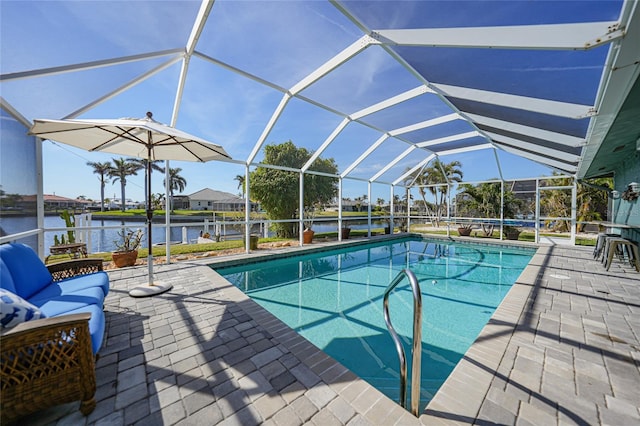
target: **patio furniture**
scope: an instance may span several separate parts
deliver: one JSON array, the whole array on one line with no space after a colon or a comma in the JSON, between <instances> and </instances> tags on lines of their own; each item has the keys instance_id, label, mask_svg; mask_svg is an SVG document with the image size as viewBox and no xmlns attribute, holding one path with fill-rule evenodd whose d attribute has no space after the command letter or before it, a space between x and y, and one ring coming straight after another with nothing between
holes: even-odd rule
<instances>
[{"instance_id":1,"label":"patio furniture","mask_svg":"<svg viewBox=\"0 0 640 426\"><path fill-rule=\"evenodd\" d=\"M95 355L101 347L105 328L105 317L103 311L103 301L109 289L109 278L102 270L102 259L80 259L50 265L46 267L31 248L22 244L0 245L0 286L2 290L2 333L0 341L1 423L11 422L23 416L55 405L81 400L80 410L85 416L95 408L96 377L95 372ZM21 310L30 312L16 320ZM13 308L13 313L6 314Z\"/></svg>"},{"instance_id":2,"label":"patio furniture","mask_svg":"<svg viewBox=\"0 0 640 426\"><path fill-rule=\"evenodd\" d=\"M625 252L630 264L635 267L636 271L640 272L640 257L636 243L627 239L619 237L606 237L605 248L605 253L603 259L605 268L608 272L612 263L614 257L618 252L620 255L622 260L624 260Z\"/></svg>"},{"instance_id":3,"label":"patio furniture","mask_svg":"<svg viewBox=\"0 0 640 426\"><path fill-rule=\"evenodd\" d=\"M51 255L66 254L71 258L86 258L88 257L86 245L85 243L71 243L69 244L61 244L52 246L51 245L49 249L50 253L45 259L45 265L47 262Z\"/></svg>"},{"instance_id":4,"label":"patio furniture","mask_svg":"<svg viewBox=\"0 0 640 426\"><path fill-rule=\"evenodd\" d=\"M602 254L603 256L605 246L606 238L607 237L620 237L620 234L612 233L598 233L596 243L593 254L594 259L599 259Z\"/></svg>"}]
</instances>

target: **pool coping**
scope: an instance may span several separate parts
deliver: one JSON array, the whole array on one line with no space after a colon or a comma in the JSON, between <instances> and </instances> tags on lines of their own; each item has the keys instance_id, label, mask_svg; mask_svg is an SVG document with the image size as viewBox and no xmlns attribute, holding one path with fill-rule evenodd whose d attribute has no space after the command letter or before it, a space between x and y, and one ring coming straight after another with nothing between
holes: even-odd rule
<instances>
[{"instance_id":1,"label":"pool coping","mask_svg":"<svg viewBox=\"0 0 640 426\"><path fill-rule=\"evenodd\" d=\"M407 424L437 424L447 420L476 419L500 364L506 354L508 343L517 331L517 327L542 266L550 246L512 241L478 241L469 239L426 234L408 233L373 237L345 242L323 242L256 255L256 253L237 255L232 258L202 260L197 262L207 266L210 271L209 277L217 287L223 289L229 300L241 305L247 314L264 327L289 350L311 368L338 393L350 389L345 396L349 401L354 388L359 389L361 400L367 394L366 400L376 406L375 410L391 420L391 413L398 418L396 423ZM509 290L487 323L422 413L416 418L398 404L324 352L265 309L215 271L211 265L231 266L248 262L253 263L269 259L290 257L351 246L365 245L373 242L409 238L414 237L497 246L536 249L533 257ZM345 374L351 375L348 385L344 385Z\"/></svg>"},{"instance_id":2,"label":"pool coping","mask_svg":"<svg viewBox=\"0 0 640 426\"><path fill-rule=\"evenodd\" d=\"M438 420L448 419L460 421L461 418L476 419L493 381L498 374L498 368L506 356L509 343L518 330L518 325L526 312L525 308L529 301L542 267L551 247L540 245L533 257L509 290L500 304L485 326L428 405L420 418L422 422L432 424Z\"/></svg>"}]
</instances>

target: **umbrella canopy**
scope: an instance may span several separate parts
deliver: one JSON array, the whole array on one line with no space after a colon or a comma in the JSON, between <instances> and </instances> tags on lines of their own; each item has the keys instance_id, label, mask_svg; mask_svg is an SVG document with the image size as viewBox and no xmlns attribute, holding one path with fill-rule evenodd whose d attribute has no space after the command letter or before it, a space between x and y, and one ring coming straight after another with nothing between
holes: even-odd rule
<instances>
[{"instance_id":1,"label":"umbrella canopy","mask_svg":"<svg viewBox=\"0 0 640 426\"><path fill-rule=\"evenodd\" d=\"M57 120L35 119L29 134L38 136L43 139L48 139L87 150L155 160L171 160L203 162L231 158L222 147L197 137L160 123L152 119L152 114L147 112L147 118L143 119L130 118L86 120L82 119L68 120ZM152 153L149 159L149 149Z\"/></svg>"},{"instance_id":2,"label":"umbrella canopy","mask_svg":"<svg viewBox=\"0 0 640 426\"><path fill-rule=\"evenodd\" d=\"M149 280L147 288L132 290L131 294L135 296L145 296L168 290L171 286L164 286L153 282L152 234L151 183L151 161L156 160L171 160L204 162L212 160L222 160L231 158L222 147L153 120L152 113L147 112L147 117L143 119L128 118L84 120L85 119L61 120L35 119L29 134L80 148L92 152L102 152L147 159L146 175L147 189L147 219L148 261Z\"/></svg>"}]
</instances>

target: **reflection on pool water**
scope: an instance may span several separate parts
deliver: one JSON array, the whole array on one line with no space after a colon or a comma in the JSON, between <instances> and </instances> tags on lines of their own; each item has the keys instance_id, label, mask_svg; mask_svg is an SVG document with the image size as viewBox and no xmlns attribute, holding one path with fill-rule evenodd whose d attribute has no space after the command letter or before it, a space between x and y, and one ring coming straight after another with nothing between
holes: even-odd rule
<instances>
[{"instance_id":1,"label":"reflection on pool water","mask_svg":"<svg viewBox=\"0 0 640 426\"><path fill-rule=\"evenodd\" d=\"M421 409L427 404L478 335L534 253L534 249L460 243L438 240L407 239L376 243L237 266L215 269L226 279L307 339L394 400L398 401L399 363L393 342L387 331L383 315L383 295L387 286L403 268L411 268L420 283L423 301ZM390 296L390 314L395 328L404 341L405 351L410 359L413 303L409 282L406 278Z\"/></svg>"}]
</instances>

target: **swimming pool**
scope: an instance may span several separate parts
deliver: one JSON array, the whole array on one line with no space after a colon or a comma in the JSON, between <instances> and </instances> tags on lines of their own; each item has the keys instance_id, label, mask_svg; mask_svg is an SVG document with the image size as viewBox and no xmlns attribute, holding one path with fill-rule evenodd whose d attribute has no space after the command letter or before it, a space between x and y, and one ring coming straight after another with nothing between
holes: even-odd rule
<instances>
[{"instance_id":1,"label":"swimming pool","mask_svg":"<svg viewBox=\"0 0 640 426\"><path fill-rule=\"evenodd\" d=\"M215 267L216 271L262 306L314 344L394 400L398 399L399 365L393 342L384 323L382 297L387 286L403 268L409 267L419 280L423 299L423 325L421 399L420 408L424 408L476 338L512 285L535 253L535 249L452 242L443 240L404 239L369 244L230 267ZM406 353L410 354L413 300L406 278L390 296L390 308L392 321L398 333L403 339Z\"/></svg>"}]
</instances>

